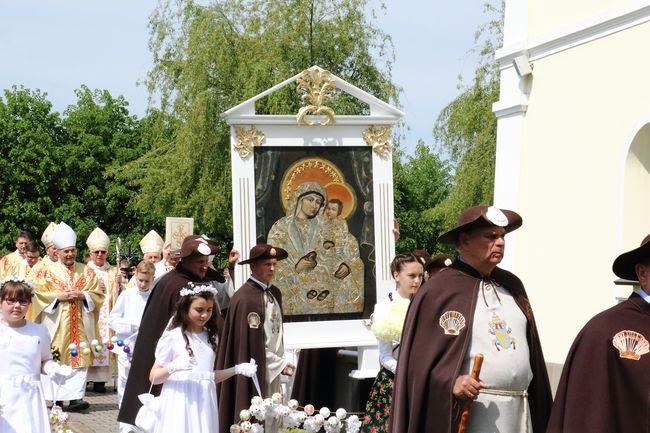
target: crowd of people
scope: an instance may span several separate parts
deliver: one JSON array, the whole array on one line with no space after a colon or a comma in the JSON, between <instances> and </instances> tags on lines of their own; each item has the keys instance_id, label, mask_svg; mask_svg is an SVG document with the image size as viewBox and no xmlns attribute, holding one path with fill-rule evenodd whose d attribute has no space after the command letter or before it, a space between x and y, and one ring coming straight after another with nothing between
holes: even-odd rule
<instances>
[{"instance_id":1,"label":"crowd of people","mask_svg":"<svg viewBox=\"0 0 650 433\"><path fill-rule=\"evenodd\" d=\"M139 243L144 257L128 280L123 273L132 269L129 263L108 264L110 237L98 227L86 238L89 254L86 264L77 261L77 233L64 222L49 225L40 237L46 253L41 259L39 245L28 231L19 232L15 240L16 250L0 259L0 348L0 431L46 433L51 429L46 402L69 411L86 411L85 391L106 392L106 383L116 378L119 432L229 432L255 396L269 397L281 391L281 378L293 376L298 367L285 356L283 337L283 293L273 283L277 266L290 255L284 248L268 244L255 245L242 262L236 249L230 252L227 269L215 269L211 263L218 246L205 236L189 235L175 251L153 230ZM505 235L521 227L523 219L515 212L490 206L476 206L463 211L456 226L440 236L437 242L456 246L457 257L444 254L433 257L423 250L397 254L390 265L395 287L375 305L370 328L377 338L381 368L369 394L361 430L367 433L451 432L556 433L641 431L650 427L650 347L650 235L635 249L620 255L613 264L614 274L638 285L628 300L594 317L577 336L568 356L554 401L531 304L520 278L498 267L505 252ZM249 265L251 276L235 290L234 266ZM276 418L266 418L265 432L281 431Z\"/></svg>"}]
</instances>

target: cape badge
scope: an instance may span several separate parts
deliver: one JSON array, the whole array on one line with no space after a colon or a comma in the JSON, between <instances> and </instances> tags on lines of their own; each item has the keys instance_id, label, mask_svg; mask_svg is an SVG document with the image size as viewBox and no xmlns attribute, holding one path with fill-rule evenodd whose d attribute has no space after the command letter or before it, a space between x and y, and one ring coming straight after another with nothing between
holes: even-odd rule
<instances>
[{"instance_id":1,"label":"cape badge","mask_svg":"<svg viewBox=\"0 0 650 433\"><path fill-rule=\"evenodd\" d=\"M249 328L254 329L258 329L261 322L260 315L254 312L252 312L247 315L247 319L249 327Z\"/></svg>"},{"instance_id":2,"label":"cape badge","mask_svg":"<svg viewBox=\"0 0 650 433\"><path fill-rule=\"evenodd\" d=\"M623 330L615 334L612 340L612 344L619 352L619 357L634 360L639 360L641 356L650 352L650 345L647 339L641 334L637 332L629 330Z\"/></svg>"},{"instance_id":3,"label":"cape badge","mask_svg":"<svg viewBox=\"0 0 650 433\"><path fill-rule=\"evenodd\" d=\"M465 326L466 321L464 317L460 312L454 311L447 311L440 316L439 323L443 330L446 335L459 335L459 333Z\"/></svg>"},{"instance_id":4,"label":"cape badge","mask_svg":"<svg viewBox=\"0 0 650 433\"><path fill-rule=\"evenodd\" d=\"M502 349L499 348L508 349L511 347L516 350L515 339L510 335L512 330L503 319L502 319L494 312L488 325L488 332L494 336L493 342L498 352Z\"/></svg>"}]
</instances>

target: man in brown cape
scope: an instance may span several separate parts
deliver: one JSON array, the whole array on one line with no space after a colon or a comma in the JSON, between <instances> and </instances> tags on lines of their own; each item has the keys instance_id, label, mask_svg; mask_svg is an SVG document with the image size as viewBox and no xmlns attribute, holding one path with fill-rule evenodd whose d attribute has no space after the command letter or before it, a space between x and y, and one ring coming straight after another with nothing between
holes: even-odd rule
<instances>
[{"instance_id":1,"label":"man in brown cape","mask_svg":"<svg viewBox=\"0 0 650 433\"><path fill-rule=\"evenodd\" d=\"M514 212L490 206L475 206L460 214L458 226L439 237L438 242L456 244L460 256L445 271L433 275L417 292L409 308L403 330L397 368L389 432L395 433L455 433L458 429L458 414L465 401L474 400L467 433L490 431L544 433L551 405L551 393L543 356L530 304L521 281L513 274L497 267L503 257L505 245L504 235L522 225L521 217ZM484 353L483 369L478 380L474 380L469 374L476 353Z\"/></svg>"},{"instance_id":2,"label":"man in brown cape","mask_svg":"<svg viewBox=\"0 0 650 433\"><path fill-rule=\"evenodd\" d=\"M640 247L620 255L613 263L613 271L617 276L626 280L638 281L639 286L627 300L593 317L578 334L567 357L556 395L547 431L549 433L626 433L650 431L650 350L648 341L650 334L650 233L643 241Z\"/></svg>"},{"instance_id":3,"label":"man in brown cape","mask_svg":"<svg viewBox=\"0 0 650 433\"><path fill-rule=\"evenodd\" d=\"M254 359L258 366L257 377L263 398L269 398L274 393L280 391L280 375L292 375L295 369L294 365L284 358L282 315L282 297L279 289L271 284L275 271L276 261L285 259L288 255L286 250L266 244L258 244L250 250L249 259L241 262L241 265L250 264L251 276L235 293L231 299L225 321L225 325L220 335L217 359L217 370L224 369ZM230 432L230 425L239 422L239 412L250 407L252 397L257 395L253 381L243 376L235 376L218 384L219 422L219 430L223 433ZM265 431L276 431L267 424Z\"/></svg>"},{"instance_id":4,"label":"man in brown cape","mask_svg":"<svg viewBox=\"0 0 650 433\"><path fill-rule=\"evenodd\" d=\"M118 422L134 425L136 416L141 404L138 398L138 394L147 393L150 387L149 374L154 362L156 344L176 309L179 297L179 292L188 282L211 281L220 277L216 272L214 276L208 275L209 263L209 256L215 254L218 250L215 243L203 236L193 235L186 237L182 243L180 255L181 260L177 267L160 278L153 287L144 311L139 329L128 377L122 402L118 416ZM158 395L162 386L153 386L152 394ZM124 430L128 431L128 426L122 426Z\"/></svg>"}]
</instances>

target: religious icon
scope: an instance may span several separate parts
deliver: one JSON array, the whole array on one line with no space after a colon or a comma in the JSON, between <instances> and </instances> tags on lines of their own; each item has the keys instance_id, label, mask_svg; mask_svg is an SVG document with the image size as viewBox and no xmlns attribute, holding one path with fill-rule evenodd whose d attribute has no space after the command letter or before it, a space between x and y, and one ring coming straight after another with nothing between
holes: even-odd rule
<instances>
[{"instance_id":1,"label":"religious icon","mask_svg":"<svg viewBox=\"0 0 650 433\"><path fill-rule=\"evenodd\" d=\"M281 181L277 186L284 216L277 218L268 230L267 240L269 244L283 248L289 253L289 258L277 263L274 284L280 288L283 296L283 312L286 316L324 315L354 313L359 314L365 310L365 267L358 238L349 230L348 219L357 212L357 195L354 188L349 184L343 169L330 159L320 155L298 158L285 168Z\"/></svg>"}]
</instances>

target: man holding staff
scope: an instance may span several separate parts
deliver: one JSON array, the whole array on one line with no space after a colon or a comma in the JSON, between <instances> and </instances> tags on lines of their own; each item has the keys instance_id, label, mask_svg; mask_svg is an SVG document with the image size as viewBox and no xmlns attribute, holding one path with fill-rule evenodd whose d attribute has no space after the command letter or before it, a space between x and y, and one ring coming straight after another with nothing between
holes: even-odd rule
<instances>
[{"instance_id":1,"label":"man holding staff","mask_svg":"<svg viewBox=\"0 0 650 433\"><path fill-rule=\"evenodd\" d=\"M467 401L473 401L465 432L544 433L552 401L548 377L533 315L523 284L514 274L497 267L503 257L505 246L505 234L520 227L523 221L517 213L490 206L477 206L465 210L460 216L456 227L440 236L439 242L456 245L460 256L445 271L432 276L416 294L408 311L403 331L394 390L390 430L394 433L454 433L458 431L461 410ZM470 375L474 355L482 353L484 357L479 380Z\"/></svg>"}]
</instances>

